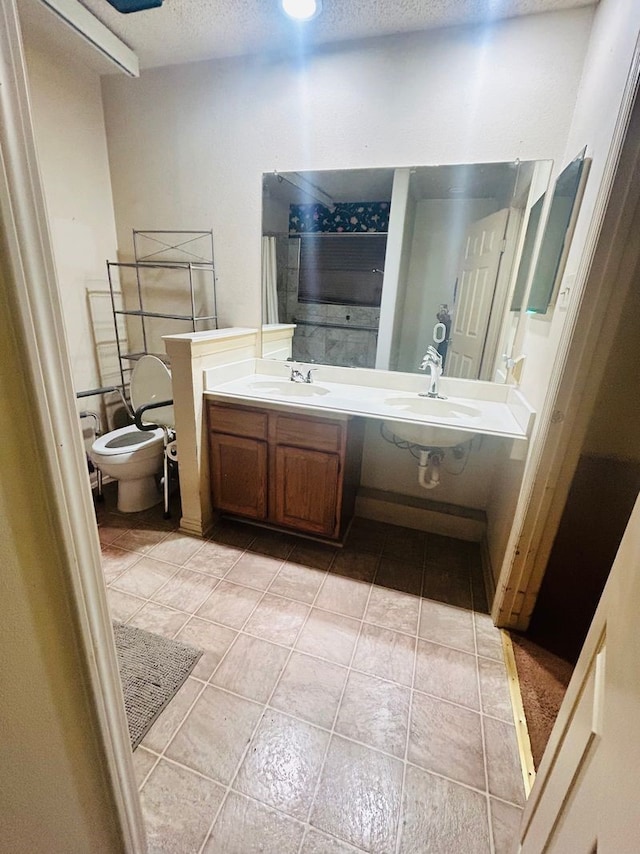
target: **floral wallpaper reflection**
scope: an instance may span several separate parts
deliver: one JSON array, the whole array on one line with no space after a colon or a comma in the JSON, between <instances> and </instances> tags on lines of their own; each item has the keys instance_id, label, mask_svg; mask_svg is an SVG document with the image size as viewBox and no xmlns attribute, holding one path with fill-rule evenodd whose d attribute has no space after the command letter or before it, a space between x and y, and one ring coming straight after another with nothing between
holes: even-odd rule
<instances>
[{"instance_id":1,"label":"floral wallpaper reflection","mask_svg":"<svg viewBox=\"0 0 640 854\"><path fill-rule=\"evenodd\" d=\"M294 235L299 233L322 232L341 233L388 232L390 201L380 201L378 202L349 202L337 203L331 208L319 203L313 204L290 205L289 222L289 233Z\"/></svg>"}]
</instances>

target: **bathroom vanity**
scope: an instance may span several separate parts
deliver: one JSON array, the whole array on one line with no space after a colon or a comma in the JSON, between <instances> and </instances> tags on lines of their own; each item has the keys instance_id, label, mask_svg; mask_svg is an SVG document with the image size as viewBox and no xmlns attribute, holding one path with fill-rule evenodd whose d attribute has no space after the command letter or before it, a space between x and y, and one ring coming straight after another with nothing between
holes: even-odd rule
<instances>
[{"instance_id":1,"label":"bathroom vanity","mask_svg":"<svg viewBox=\"0 0 640 854\"><path fill-rule=\"evenodd\" d=\"M214 509L229 514L335 540L341 539L353 514L360 470L363 436L363 420L347 416L317 417L266 406L246 406L209 399L207 409L212 500Z\"/></svg>"},{"instance_id":2,"label":"bathroom vanity","mask_svg":"<svg viewBox=\"0 0 640 854\"><path fill-rule=\"evenodd\" d=\"M426 383L423 376L322 366L311 383L290 381L290 363L255 358L205 371L204 388L212 502L213 509L232 516L338 542L343 538L354 510L360 475L365 423L382 422L386 431L402 442L426 448L452 448L469 442L476 435L495 436L511 443L513 455L523 453L534 415L514 387L452 379L442 381L446 398L432 399L420 396Z\"/></svg>"}]
</instances>

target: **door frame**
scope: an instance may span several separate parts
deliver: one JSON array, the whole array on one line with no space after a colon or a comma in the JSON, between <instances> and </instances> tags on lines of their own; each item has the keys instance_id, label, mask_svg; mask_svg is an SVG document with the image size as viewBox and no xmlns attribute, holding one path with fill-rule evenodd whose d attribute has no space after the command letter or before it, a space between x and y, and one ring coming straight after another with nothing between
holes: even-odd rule
<instances>
[{"instance_id":1,"label":"door frame","mask_svg":"<svg viewBox=\"0 0 640 854\"><path fill-rule=\"evenodd\" d=\"M632 239L640 227L640 102L637 96L640 83L640 37L636 44L601 185L576 278L577 287L582 286L579 299L570 306L563 330L540 419L540 425L525 473L491 612L494 622L502 627L526 630L535 605L578 461L599 386L604 376L607 357L613 345L625 298L632 284L640 262L640 243Z\"/></svg>"},{"instance_id":2,"label":"door frame","mask_svg":"<svg viewBox=\"0 0 640 854\"><path fill-rule=\"evenodd\" d=\"M86 459L80 431L61 304L44 195L39 172L29 101L28 83L19 21L15 0L1 0L0 13L0 238L8 248L9 272L7 279L11 325L15 329L26 381L32 393L32 414L40 435L49 439L41 442L41 457L45 477L51 485L47 500L58 539L55 546L63 557L72 593L69 602L73 617L69 630L77 629L85 673L88 679L101 749L115 803L125 852L144 854L147 848L113 636L106 595L94 509L86 469Z\"/></svg>"}]
</instances>

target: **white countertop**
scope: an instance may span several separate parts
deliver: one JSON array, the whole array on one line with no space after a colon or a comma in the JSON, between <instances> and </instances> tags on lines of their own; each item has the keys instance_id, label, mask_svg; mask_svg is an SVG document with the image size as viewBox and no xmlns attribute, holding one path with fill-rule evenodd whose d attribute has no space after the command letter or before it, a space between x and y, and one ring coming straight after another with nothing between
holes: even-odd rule
<instances>
[{"instance_id":1,"label":"white countertop","mask_svg":"<svg viewBox=\"0 0 640 854\"><path fill-rule=\"evenodd\" d=\"M205 371L205 397L248 404L252 403L307 412L322 416L357 416L392 422L434 426L459 431L470 436L479 434L526 441L532 428L534 413L516 388L484 382L442 378L440 390L447 400L432 400L418 395L427 387L427 377L415 374L318 366L312 384L292 383L289 379L291 363L259 359L253 359Z\"/></svg>"}]
</instances>

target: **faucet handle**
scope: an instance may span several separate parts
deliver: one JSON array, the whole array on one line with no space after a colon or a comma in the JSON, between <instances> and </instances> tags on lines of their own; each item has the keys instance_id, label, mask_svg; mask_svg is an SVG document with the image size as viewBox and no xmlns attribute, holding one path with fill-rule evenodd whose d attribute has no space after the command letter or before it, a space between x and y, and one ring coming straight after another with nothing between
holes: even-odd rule
<instances>
[{"instance_id":1,"label":"faucet handle","mask_svg":"<svg viewBox=\"0 0 640 854\"><path fill-rule=\"evenodd\" d=\"M305 378L305 382L309 384L313 382L313 373L314 373L319 369L317 368L309 368L307 371Z\"/></svg>"}]
</instances>

